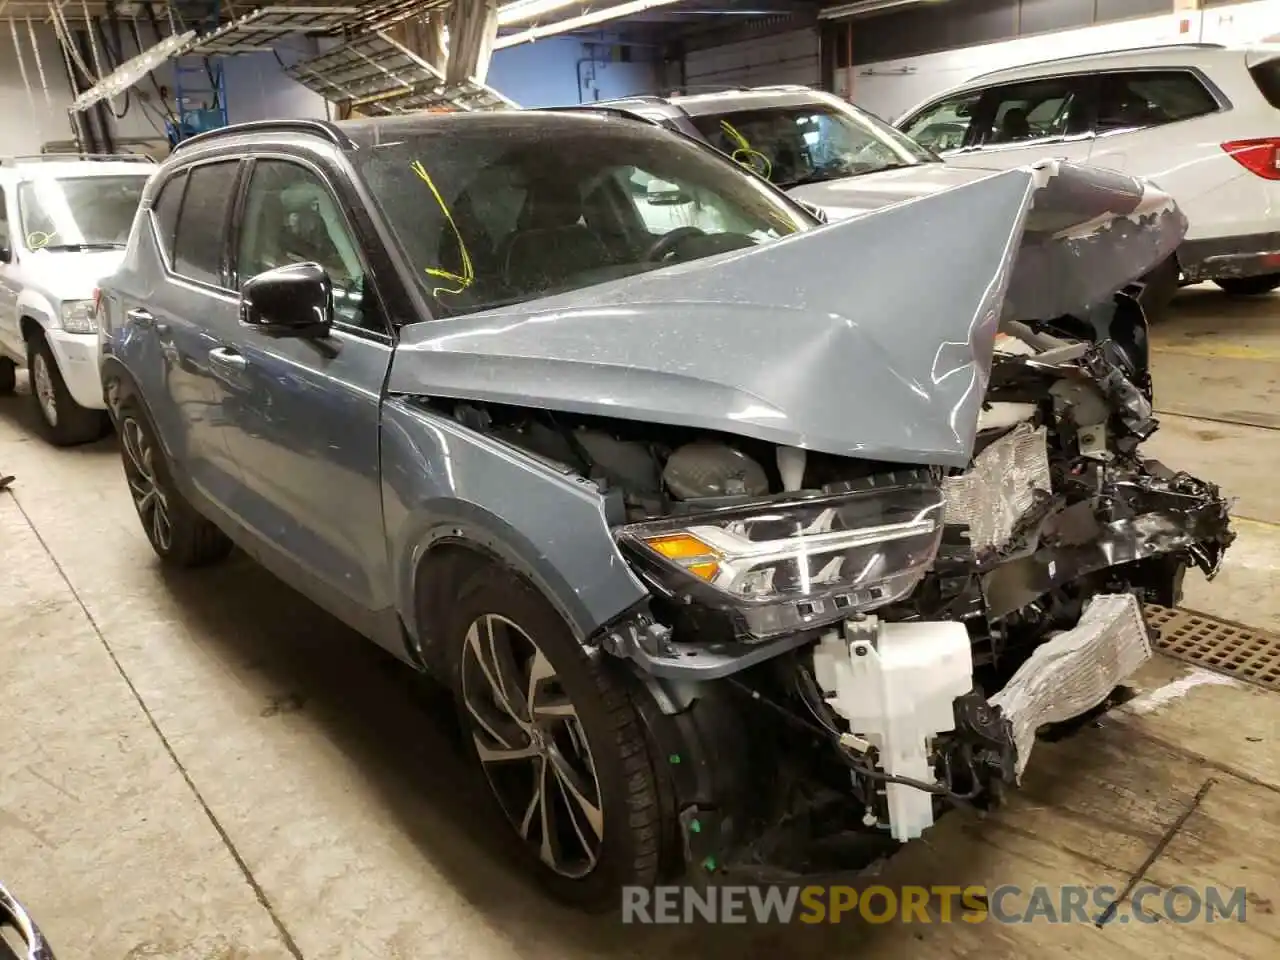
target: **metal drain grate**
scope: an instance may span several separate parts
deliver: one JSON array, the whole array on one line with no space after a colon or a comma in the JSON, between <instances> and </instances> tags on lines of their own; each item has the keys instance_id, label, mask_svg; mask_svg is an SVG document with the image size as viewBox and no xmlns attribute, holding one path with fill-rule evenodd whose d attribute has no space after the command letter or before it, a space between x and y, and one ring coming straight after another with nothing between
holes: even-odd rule
<instances>
[{"instance_id":1,"label":"metal drain grate","mask_svg":"<svg viewBox=\"0 0 1280 960\"><path fill-rule=\"evenodd\" d=\"M1167 655L1213 670L1276 692L1280 692L1280 635L1186 610L1148 604L1145 609L1148 621L1159 632L1154 647Z\"/></svg>"}]
</instances>

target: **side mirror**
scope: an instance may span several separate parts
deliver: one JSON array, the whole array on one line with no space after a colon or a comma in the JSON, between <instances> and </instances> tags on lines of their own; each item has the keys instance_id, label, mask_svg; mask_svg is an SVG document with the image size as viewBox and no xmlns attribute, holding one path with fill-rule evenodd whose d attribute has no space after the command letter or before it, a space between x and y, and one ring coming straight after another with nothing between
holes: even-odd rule
<instances>
[{"instance_id":1,"label":"side mirror","mask_svg":"<svg viewBox=\"0 0 1280 960\"><path fill-rule=\"evenodd\" d=\"M240 303L241 322L258 329L266 335L297 337L327 337L334 315L333 285L325 270L318 263L308 262L279 267L254 276L243 284Z\"/></svg>"}]
</instances>

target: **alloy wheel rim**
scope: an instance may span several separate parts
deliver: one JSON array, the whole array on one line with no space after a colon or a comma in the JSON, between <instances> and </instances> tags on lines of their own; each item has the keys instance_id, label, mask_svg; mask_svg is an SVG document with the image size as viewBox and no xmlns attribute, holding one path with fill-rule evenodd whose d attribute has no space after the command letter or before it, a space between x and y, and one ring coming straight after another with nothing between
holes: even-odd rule
<instances>
[{"instance_id":1,"label":"alloy wheel rim","mask_svg":"<svg viewBox=\"0 0 1280 960\"><path fill-rule=\"evenodd\" d=\"M168 500L157 479L154 467L154 448L143 433L140 425L135 419L129 418L123 421L121 428L122 446L126 456L126 470L128 482L137 512L153 542L163 551L168 551L172 544L172 532Z\"/></svg>"},{"instance_id":2,"label":"alloy wheel rim","mask_svg":"<svg viewBox=\"0 0 1280 960\"><path fill-rule=\"evenodd\" d=\"M58 421L57 401L52 379L46 360L41 354L37 353L33 359L32 377L37 398L43 414L51 426L56 426Z\"/></svg>"},{"instance_id":3,"label":"alloy wheel rim","mask_svg":"<svg viewBox=\"0 0 1280 960\"><path fill-rule=\"evenodd\" d=\"M528 634L512 621L495 613L476 617L465 634L462 669L462 696L478 757L491 788L511 825L544 865L562 876L578 880L590 873L599 861L604 829L602 797L596 767L575 705L568 697L551 662Z\"/></svg>"}]
</instances>

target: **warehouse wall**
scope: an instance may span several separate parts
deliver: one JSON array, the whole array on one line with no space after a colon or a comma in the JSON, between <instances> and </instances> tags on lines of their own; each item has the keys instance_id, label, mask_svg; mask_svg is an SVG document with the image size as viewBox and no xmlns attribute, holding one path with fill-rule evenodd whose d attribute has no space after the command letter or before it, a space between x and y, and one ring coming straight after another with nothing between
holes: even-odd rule
<instances>
[{"instance_id":1,"label":"warehouse wall","mask_svg":"<svg viewBox=\"0 0 1280 960\"><path fill-rule=\"evenodd\" d=\"M688 51L685 58L685 86L691 90L701 86L791 84L815 85L821 82L818 33L815 28L807 27L727 44Z\"/></svg>"},{"instance_id":2,"label":"warehouse wall","mask_svg":"<svg viewBox=\"0 0 1280 960\"><path fill-rule=\"evenodd\" d=\"M598 42L585 43L575 38L555 37L498 50L492 58L485 81L522 106L543 107L589 102L657 91L659 84L658 65L648 58L654 53L651 48L630 46L631 63L615 59L616 46L605 36Z\"/></svg>"},{"instance_id":3,"label":"warehouse wall","mask_svg":"<svg viewBox=\"0 0 1280 960\"><path fill-rule=\"evenodd\" d=\"M984 72L1052 58L1149 45L1194 42L1235 43L1257 41L1274 35L1280 41L1280 0L1255 0L1244 3L1212 6L1202 12L1170 13L1136 18L1079 29L1043 33L995 43L977 44L927 54L865 61L858 58L858 41L853 41L855 68L836 70L834 90L884 118L894 119L924 100Z\"/></svg>"},{"instance_id":4,"label":"warehouse wall","mask_svg":"<svg viewBox=\"0 0 1280 960\"><path fill-rule=\"evenodd\" d=\"M36 28L39 53L49 91L48 98L42 90L27 30L20 25L19 38L32 97L28 98L7 22L0 18L0 155L38 153L45 142L70 140L74 134L66 111L73 97L56 36L47 26ZM325 116L325 101L283 75L274 55L262 53L227 59L226 78L230 119L234 122L288 116ZM127 110L125 98L115 98L114 111L125 115L111 121L116 138L162 138L165 107L154 86L146 81L132 89ZM156 71L157 81L172 93L172 74L167 64ZM128 57L138 52L131 36L123 38L123 56ZM304 52L285 49L282 56L287 64ZM152 41L143 33L144 46Z\"/></svg>"}]
</instances>

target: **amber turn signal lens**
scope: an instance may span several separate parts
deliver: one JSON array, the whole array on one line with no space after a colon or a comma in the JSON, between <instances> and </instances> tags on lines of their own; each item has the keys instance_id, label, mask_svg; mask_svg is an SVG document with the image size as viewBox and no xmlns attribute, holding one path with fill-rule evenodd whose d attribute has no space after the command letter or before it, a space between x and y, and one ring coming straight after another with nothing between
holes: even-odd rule
<instances>
[{"instance_id":1,"label":"amber turn signal lens","mask_svg":"<svg viewBox=\"0 0 1280 960\"><path fill-rule=\"evenodd\" d=\"M719 571L718 556L714 549L695 537L686 533L680 533L655 537L645 540L648 546L663 556L678 563L692 574L708 581L713 580Z\"/></svg>"}]
</instances>

